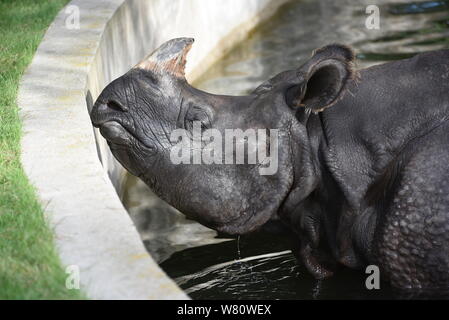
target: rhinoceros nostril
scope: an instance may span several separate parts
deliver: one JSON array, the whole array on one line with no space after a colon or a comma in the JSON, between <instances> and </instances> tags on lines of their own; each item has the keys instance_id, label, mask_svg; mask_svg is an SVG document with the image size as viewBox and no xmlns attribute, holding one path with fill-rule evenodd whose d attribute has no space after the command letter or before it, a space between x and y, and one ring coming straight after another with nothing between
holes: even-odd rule
<instances>
[{"instance_id":1,"label":"rhinoceros nostril","mask_svg":"<svg viewBox=\"0 0 449 320\"><path fill-rule=\"evenodd\" d=\"M127 112L128 110L128 108L122 104L114 100L111 100L107 102L107 106L111 109L117 111Z\"/></svg>"}]
</instances>

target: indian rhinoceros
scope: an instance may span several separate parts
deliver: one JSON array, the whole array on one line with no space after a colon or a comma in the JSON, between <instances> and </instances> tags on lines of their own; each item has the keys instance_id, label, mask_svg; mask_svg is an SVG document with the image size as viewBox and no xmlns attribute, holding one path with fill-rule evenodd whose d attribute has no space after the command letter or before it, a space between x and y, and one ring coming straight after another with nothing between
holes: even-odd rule
<instances>
[{"instance_id":1,"label":"indian rhinoceros","mask_svg":"<svg viewBox=\"0 0 449 320\"><path fill-rule=\"evenodd\" d=\"M280 219L297 237L297 254L308 269L317 279L332 275L329 261L357 269L372 264L380 267L382 279L389 281L393 287L414 292L448 292L449 285L449 50L434 51L417 55L410 59L392 62L357 71L354 67L355 55L348 46L334 44L320 48L299 68L282 72L263 83L247 96L214 95L194 88L187 82L184 73L187 54L194 39L180 38L168 41L125 74L109 84L98 98L91 112L91 120L107 141L114 156L131 173L139 177L163 199L189 217L209 227L228 234L243 234L254 231L272 219ZM223 134L229 129L277 129L277 170L272 174L260 174L261 163L174 163L170 151L176 143L170 136L173 131L182 129L191 134L195 123L199 123L201 132L212 128ZM201 142L186 147L201 149L205 145ZM194 139L192 135L186 134L187 139Z\"/></svg>"}]
</instances>

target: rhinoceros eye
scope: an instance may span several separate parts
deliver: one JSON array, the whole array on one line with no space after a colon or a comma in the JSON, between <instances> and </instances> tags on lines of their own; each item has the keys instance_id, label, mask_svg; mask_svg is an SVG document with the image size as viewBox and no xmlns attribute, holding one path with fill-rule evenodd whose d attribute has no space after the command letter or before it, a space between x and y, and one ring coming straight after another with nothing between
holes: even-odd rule
<instances>
[{"instance_id":1,"label":"rhinoceros eye","mask_svg":"<svg viewBox=\"0 0 449 320\"><path fill-rule=\"evenodd\" d=\"M201 131L211 128L212 116L210 111L208 108L195 105L190 105L186 113L184 120L184 128L190 132L192 132L194 127L195 122L201 126Z\"/></svg>"},{"instance_id":2,"label":"rhinoceros eye","mask_svg":"<svg viewBox=\"0 0 449 320\"><path fill-rule=\"evenodd\" d=\"M159 84L159 80L158 79L154 74L150 72L146 72L145 74L145 78L147 81L147 83L149 83L154 86L157 86Z\"/></svg>"}]
</instances>

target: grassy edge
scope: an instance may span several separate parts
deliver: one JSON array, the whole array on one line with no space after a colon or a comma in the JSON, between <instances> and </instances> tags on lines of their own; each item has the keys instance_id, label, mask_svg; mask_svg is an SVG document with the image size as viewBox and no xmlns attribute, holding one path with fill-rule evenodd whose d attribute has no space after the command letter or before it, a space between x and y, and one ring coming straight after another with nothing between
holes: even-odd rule
<instances>
[{"instance_id":1,"label":"grassy edge","mask_svg":"<svg viewBox=\"0 0 449 320\"><path fill-rule=\"evenodd\" d=\"M47 28L61 8L68 3L68 0L0 0L0 299L82 299L86 297L78 290L68 290L65 285L67 276L55 248L53 234L47 222L34 190L29 182L20 162L20 154L21 124L17 102L17 95L20 78L31 60Z\"/></svg>"}]
</instances>

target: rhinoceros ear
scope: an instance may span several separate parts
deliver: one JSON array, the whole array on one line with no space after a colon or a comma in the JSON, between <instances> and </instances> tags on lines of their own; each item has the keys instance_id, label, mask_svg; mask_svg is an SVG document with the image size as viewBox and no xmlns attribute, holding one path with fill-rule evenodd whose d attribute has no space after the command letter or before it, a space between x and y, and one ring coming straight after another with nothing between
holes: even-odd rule
<instances>
[{"instance_id":1,"label":"rhinoceros ear","mask_svg":"<svg viewBox=\"0 0 449 320\"><path fill-rule=\"evenodd\" d=\"M134 68L150 71L161 74L166 73L171 74L177 77L184 77L185 73L186 57L194 41L194 38L176 38L166 42L136 65Z\"/></svg>"},{"instance_id":2,"label":"rhinoceros ear","mask_svg":"<svg viewBox=\"0 0 449 320\"><path fill-rule=\"evenodd\" d=\"M355 78L356 73L354 67L355 56L353 51L347 46L333 44L322 48L315 51L310 59L298 70L305 78L303 83L295 89L290 95L292 97L290 105L293 107L304 107L315 113L320 112L336 103L339 99L343 97L348 81Z\"/></svg>"}]
</instances>

